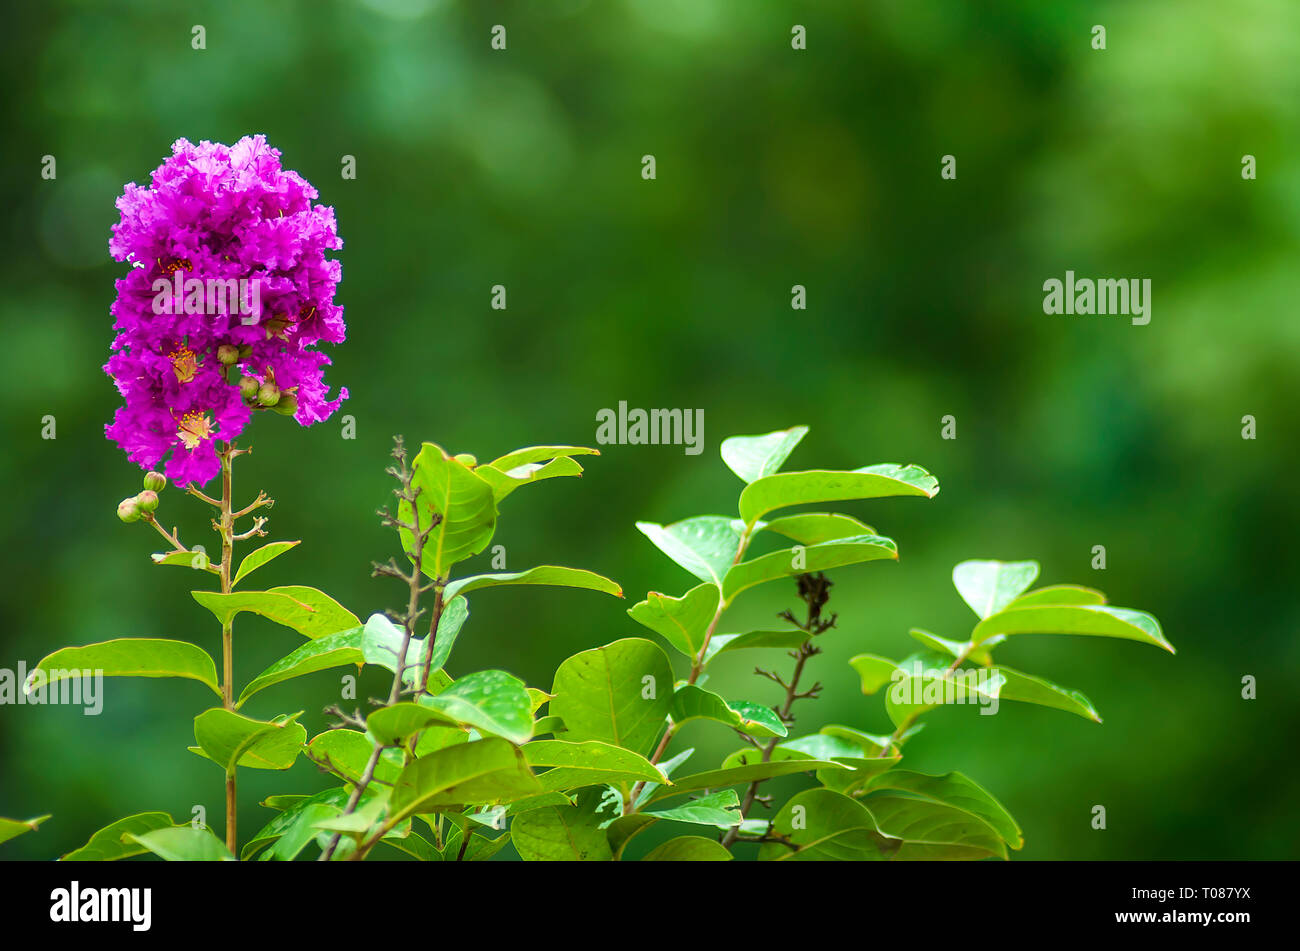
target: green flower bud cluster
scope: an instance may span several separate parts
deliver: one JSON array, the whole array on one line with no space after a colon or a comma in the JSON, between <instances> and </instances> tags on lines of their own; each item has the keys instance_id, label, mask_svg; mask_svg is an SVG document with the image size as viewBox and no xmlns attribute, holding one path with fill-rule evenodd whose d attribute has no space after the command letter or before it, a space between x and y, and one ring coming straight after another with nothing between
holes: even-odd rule
<instances>
[{"instance_id":1,"label":"green flower bud cluster","mask_svg":"<svg viewBox=\"0 0 1300 951\"><path fill-rule=\"evenodd\" d=\"M143 482L144 489L135 496L124 499L118 505L117 512L119 519L125 523L131 523L150 515L157 510L160 500L157 493L166 487L168 481L164 475L155 471L150 471L145 476Z\"/></svg>"}]
</instances>

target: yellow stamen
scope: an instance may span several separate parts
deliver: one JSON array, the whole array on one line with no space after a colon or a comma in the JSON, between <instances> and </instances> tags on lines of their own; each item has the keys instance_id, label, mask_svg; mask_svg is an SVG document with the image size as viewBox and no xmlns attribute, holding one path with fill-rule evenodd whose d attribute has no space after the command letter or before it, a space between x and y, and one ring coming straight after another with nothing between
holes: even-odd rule
<instances>
[{"instance_id":1,"label":"yellow stamen","mask_svg":"<svg viewBox=\"0 0 1300 951\"><path fill-rule=\"evenodd\" d=\"M191 382L198 368L197 355L186 346L182 346L168 355L172 362L174 373L181 384Z\"/></svg>"},{"instance_id":2,"label":"yellow stamen","mask_svg":"<svg viewBox=\"0 0 1300 951\"><path fill-rule=\"evenodd\" d=\"M187 450L193 450L202 442L212 436L213 432L209 418L204 414L198 411L192 411L185 414L180 421L178 427L178 434L182 440Z\"/></svg>"}]
</instances>

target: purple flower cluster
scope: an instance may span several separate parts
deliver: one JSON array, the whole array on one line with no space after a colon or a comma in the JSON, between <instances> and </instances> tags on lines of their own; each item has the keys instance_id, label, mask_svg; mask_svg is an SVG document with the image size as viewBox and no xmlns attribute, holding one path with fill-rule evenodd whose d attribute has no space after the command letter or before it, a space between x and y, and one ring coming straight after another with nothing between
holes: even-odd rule
<instances>
[{"instance_id":1,"label":"purple flower cluster","mask_svg":"<svg viewBox=\"0 0 1300 951\"><path fill-rule=\"evenodd\" d=\"M116 283L113 351L105 368L126 401L105 431L142 469L155 468L167 455L165 474L178 486L207 483L220 469L215 443L233 441L244 429L256 408L274 408L305 426L326 419L348 395L345 387L330 401L322 373L331 360L313 346L344 341L342 309L333 302L342 267L324 252L341 248L332 207L311 204L319 193L297 173L280 168L280 153L259 135L242 139L230 147L205 141L196 146L181 138L145 188L130 183L116 203L121 215L108 246L114 259L131 263L131 270ZM239 288L236 307L218 293L216 307L211 286ZM171 292L172 287L184 289L185 301Z\"/></svg>"}]
</instances>

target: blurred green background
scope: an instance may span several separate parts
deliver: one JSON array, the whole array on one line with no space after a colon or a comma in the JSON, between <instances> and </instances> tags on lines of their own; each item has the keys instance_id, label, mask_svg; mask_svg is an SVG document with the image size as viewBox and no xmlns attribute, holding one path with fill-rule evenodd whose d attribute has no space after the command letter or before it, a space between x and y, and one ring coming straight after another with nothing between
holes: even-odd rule
<instances>
[{"instance_id":1,"label":"blurred green background","mask_svg":"<svg viewBox=\"0 0 1300 951\"><path fill-rule=\"evenodd\" d=\"M844 506L899 542L902 561L838 571L832 606L842 618L808 672L827 686L824 700L800 704L801 732L829 723L885 729L881 697L863 698L846 658L866 650L902 656L910 625L960 639L974 620L949 583L952 564L969 557L1041 560L1043 583L1081 582L1158 616L1179 654L1094 638L1024 638L999 652L1004 661L1086 692L1105 725L1019 704L990 719L964 707L937 711L908 749L913 769L966 772L998 796L1025 828L1024 858L1295 858L1297 854L1297 575L1300 322L1300 6L1286 0L1123 2L749 2L745 0L200 2L14 4L4 32L2 455L3 583L0 666L30 665L55 648L127 635L182 636L219 651L215 624L189 598L190 576L149 565L157 536L114 518L116 502L139 489L139 473L101 433L118 400L105 374L115 264L106 244L124 182L145 182L178 136L227 142L261 131L338 211L349 336L328 378L351 389L357 439L344 440L339 417L310 429L259 417L235 476L237 493L272 492L272 537L304 540L258 579L321 586L361 616L404 600L400 586L368 575L396 547L373 513L390 498L384 470L393 433L489 458L526 443L592 443L600 407L703 407L706 449L699 457L672 446L607 446L582 478L531 486L507 500L498 535L512 570L547 562L593 568L623 583L628 601L561 589L500 589L475 596L450 672L500 666L543 688L566 655L640 630L623 611L649 589L679 593L695 583L636 532L633 522L732 512L740 484L717 457L721 438L807 423L813 430L789 462L793 468L919 462L941 479L939 497ZM111 820L148 809L186 818L197 803L221 827L221 774L185 749L210 694L190 681L109 680L103 716L58 707L0 706L0 816L55 818L4 848L4 858L54 858ZM1152 322L1044 316L1042 283L1071 269L1080 275L1153 279ZM261 716L301 709L313 735L339 692L336 671L263 692L246 712ZM246 838L272 814L257 803L269 793L324 789L324 778L303 760L288 773L241 772L241 830ZM247 615L237 627L236 673L242 683L299 641L294 633ZM776 702L777 687L752 676L753 652L720 663L713 685L729 695ZM793 600L793 585L767 585L742 601L727 628L763 625ZM213 544L197 502L167 491L160 516L190 543ZM695 723L683 733L702 769L738 745L721 727ZM507 285L508 310L489 309L489 288ZM807 286L808 310L790 310L791 285ZM488 48L493 24L507 26L508 50ZM940 180L940 156L956 155L958 179ZM1242 155L1258 157L1258 181L1241 180ZM791 25L807 27L807 51L790 49ZM1242 676L1258 677L1259 699L1241 699ZM207 50L191 50L191 25L205 25ZM1244 414L1258 418L1258 440L1240 438ZM958 439L939 438L943 415L957 417ZM1091 49L1092 25L1107 26L1107 50ZM1095 803L1109 810L1105 832L1089 826ZM657 181L639 175L645 153L657 156ZM356 156L357 180L341 179L341 156ZM1104 573L1089 567L1096 544L1109 550ZM57 440L39 437L45 414L57 417ZM57 157L57 180L39 176L45 154ZM368 672L362 696L386 689Z\"/></svg>"}]
</instances>

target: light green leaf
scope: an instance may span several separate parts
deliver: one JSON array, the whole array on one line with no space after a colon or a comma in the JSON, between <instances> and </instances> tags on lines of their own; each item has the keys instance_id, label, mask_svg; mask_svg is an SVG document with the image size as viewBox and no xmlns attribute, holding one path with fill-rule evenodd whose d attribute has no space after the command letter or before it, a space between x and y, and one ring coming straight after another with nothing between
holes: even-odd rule
<instances>
[{"instance_id":1,"label":"light green leaf","mask_svg":"<svg viewBox=\"0 0 1300 951\"><path fill-rule=\"evenodd\" d=\"M1067 584L1060 584L1033 589L1021 595L1011 602L1010 607L1027 607L1031 606L1072 604L1077 605L1101 605L1107 602L1106 596L1100 591L1082 586Z\"/></svg>"},{"instance_id":2,"label":"light green leaf","mask_svg":"<svg viewBox=\"0 0 1300 951\"><path fill-rule=\"evenodd\" d=\"M814 788L798 793L785 804L772 821L772 833L782 836L790 843L774 842L764 843L759 849L759 859L767 861L791 861L826 860L851 861L886 860L894 854L900 843L881 834L873 817L861 803L840 793L825 788Z\"/></svg>"},{"instance_id":3,"label":"light green leaf","mask_svg":"<svg viewBox=\"0 0 1300 951\"><path fill-rule=\"evenodd\" d=\"M636 522L636 527L677 564L689 571L699 579L721 587L723 578L735 560L739 549L740 537L732 519L719 516L700 516L687 519L665 526L647 522Z\"/></svg>"},{"instance_id":4,"label":"light green leaf","mask_svg":"<svg viewBox=\"0 0 1300 951\"><path fill-rule=\"evenodd\" d=\"M839 513L820 512L816 513L803 513L782 517L766 523L758 523L761 529L786 536L804 545L809 545L851 537L877 534L874 528L853 517Z\"/></svg>"},{"instance_id":5,"label":"light green leaf","mask_svg":"<svg viewBox=\"0 0 1300 951\"><path fill-rule=\"evenodd\" d=\"M206 651L191 643L173 640L148 638L122 638L79 647L63 648L42 659L33 670L23 688L36 685L32 678L38 671L44 675L44 684L53 684L63 680L82 676L84 672L100 672L104 676L128 676L152 678L172 677L195 680L206 685L221 697L214 661Z\"/></svg>"},{"instance_id":6,"label":"light green leaf","mask_svg":"<svg viewBox=\"0 0 1300 951\"><path fill-rule=\"evenodd\" d=\"M892 539L871 535L865 535L774 552L734 565L725 575L722 588L724 597L729 603L739 592L755 585L777 579L882 559L898 559L897 548Z\"/></svg>"},{"instance_id":7,"label":"light green leaf","mask_svg":"<svg viewBox=\"0 0 1300 951\"><path fill-rule=\"evenodd\" d=\"M276 587L263 592L238 592L226 593L203 591L191 591L193 598L212 613L223 626L230 623L237 614L246 612L257 614L290 628L310 639L314 639L361 625L359 619L321 591L307 586L290 585Z\"/></svg>"},{"instance_id":8,"label":"light green leaf","mask_svg":"<svg viewBox=\"0 0 1300 951\"><path fill-rule=\"evenodd\" d=\"M830 761L795 759L780 760L702 772L675 779L673 786L662 788L649 800L653 802L700 789L715 789L802 772L810 772L823 769L840 770L849 769L841 763Z\"/></svg>"},{"instance_id":9,"label":"light green leaf","mask_svg":"<svg viewBox=\"0 0 1300 951\"><path fill-rule=\"evenodd\" d=\"M319 734L310 741L307 748L315 760L327 762L339 776L353 783L358 783L365 770L373 751L373 744L367 736L359 731L347 729L334 729ZM390 785L395 781L403 765L401 754L394 750L385 750L377 761L373 778L382 783Z\"/></svg>"},{"instance_id":10,"label":"light green leaf","mask_svg":"<svg viewBox=\"0 0 1300 951\"><path fill-rule=\"evenodd\" d=\"M511 824L512 841L524 861L612 861L613 853L605 831L601 829L599 818L588 810L575 806L548 806L526 812L514 818Z\"/></svg>"},{"instance_id":11,"label":"light green leaf","mask_svg":"<svg viewBox=\"0 0 1300 951\"><path fill-rule=\"evenodd\" d=\"M530 742L523 749L529 765L535 767L555 767L540 774L538 778L544 788L550 791L580 788L584 786L643 781L664 784L665 776L645 758L631 751L599 741L588 741L579 743L551 740Z\"/></svg>"},{"instance_id":12,"label":"light green leaf","mask_svg":"<svg viewBox=\"0 0 1300 951\"><path fill-rule=\"evenodd\" d=\"M290 767L296 759L306 738L306 730L296 722L298 714L269 721L259 721L223 708L212 708L197 716L194 722L196 742L201 753L230 773L238 766L249 768L282 770Z\"/></svg>"},{"instance_id":13,"label":"light green leaf","mask_svg":"<svg viewBox=\"0 0 1300 951\"><path fill-rule=\"evenodd\" d=\"M641 638L629 638L577 654L565 660L556 671L549 711L563 720L566 732L556 738L568 740L600 740L644 754L648 754L663 728L672 703L673 679L671 666L664 651L654 642Z\"/></svg>"},{"instance_id":14,"label":"light green leaf","mask_svg":"<svg viewBox=\"0 0 1300 951\"><path fill-rule=\"evenodd\" d=\"M431 533L424 548L421 569L433 578L445 578L453 564L482 551L491 539L495 529L497 514L494 491L491 485L458 460L448 455L436 444L425 443L413 463L413 487L418 489L419 525L423 528L431 524L435 513L442 517ZM400 520L410 523L415 515L410 503L403 501L398 506ZM405 552L412 552L414 538L409 530L399 528Z\"/></svg>"},{"instance_id":15,"label":"light green leaf","mask_svg":"<svg viewBox=\"0 0 1300 951\"><path fill-rule=\"evenodd\" d=\"M363 646L365 627L355 627L348 630L337 632L306 643L268 667L249 683L240 694L236 707L242 706L245 701L262 689L297 677L327 669L344 666L363 664L367 658Z\"/></svg>"},{"instance_id":16,"label":"light green leaf","mask_svg":"<svg viewBox=\"0 0 1300 951\"><path fill-rule=\"evenodd\" d=\"M40 824L49 819L51 815L46 815L28 820L17 820L0 817L0 843L2 843L32 831L36 831Z\"/></svg>"},{"instance_id":17,"label":"light green leaf","mask_svg":"<svg viewBox=\"0 0 1300 951\"><path fill-rule=\"evenodd\" d=\"M719 654L741 649L760 648L796 648L806 641L810 635L796 628L785 630L770 630L754 631L741 634L716 634L710 639L704 658L706 664Z\"/></svg>"},{"instance_id":18,"label":"light green leaf","mask_svg":"<svg viewBox=\"0 0 1300 951\"><path fill-rule=\"evenodd\" d=\"M291 861L318 835L314 824L326 818L341 814L351 796L347 787L335 787L308 797L302 797L269 821L241 850L240 859L246 861L274 842L273 848L261 857L265 860Z\"/></svg>"},{"instance_id":19,"label":"light green leaf","mask_svg":"<svg viewBox=\"0 0 1300 951\"><path fill-rule=\"evenodd\" d=\"M491 485L497 504L520 486L558 477L581 476L584 468L569 457L560 457L545 463L522 463L508 471L504 471L491 464L479 466L473 470L475 474Z\"/></svg>"},{"instance_id":20,"label":"light green leaf","mask_svg":"<svg viewBox=\"0 0 1300 951\"><path fill-rule=\"evenodd\" d=\"M732 859L731 853L716 840L698 836L680 836L664 842L645 856L644 861L728 861Z\"/></svg>"},{"instance_id":21,"label":"light green leaf","mask_svg":"<svg viewBox=\"0 0 1300 951\"><path fill-rule=\"evenodd\" d=\"M234 857L222 842L207 828L197 828L187 825L162 828L137 834L127 833L126 838L167 861L233 861Z\"/></svg>"},{"instance_id":22,"label":"light green leaf","mask_svg":"<svg viewBox=\"0 0 1300 951\"><path fill-rule=\"evenodd\" d=\"M1000 611L1025 591L1039 575L1039 564L1034 561L1006 562L983 560L969 560L960 563L954 567L952 575L954 585L963 599L981 619L986 618Z\"/></svg>"},{"instance_id":23,"label":"light green leaf","mask_svg":"<svg viewBox=\"0 0 1300 951\"><path fill-rule=\"evenodd\" d=\"M849 664L860 676L862 691L865 695L872 695L887 683L901 679L902 673L895 662L886 658L871 654L859 654L850 659Z\"/></svg>"},{"instance_id":24,"label":"light green leaf","mask_svg":"<svg viewBox=\"0 0 1300 951\"><path fill-rule=\"evenodd\" d=\"M646 813L660 820L682 822L728 829L742 820L738 795L734 789L726 789L699 797L676 807L650 811Z\"/></svg>"},{"instance_id":25,"label":"light green leaf","mask_svg":"<svg viewBox=\"0 0 1300 951\"><path fill-rule=\"evenodd\" d=\"M940 801L886 792L872 794L859 801L875 821L878 830L889 837L902 840L893 856L897 860L974 860L992 857L1007 858L1006 844L992 826L978 816Z\"/></svg>"},{"instance_id":26,"label":"light green leaf","mask_svg":"<svg viewBox=\"0 0 1300 951\"><path fill-rule=\"evenodd\" d=\"M482 588L504 585L548 585L591 589L619 597L623 596L621 587L609 579L587 570L556 566L539 566L521 572L477 575L456 580L447 585L444 595L449 598Z\"/></svg>"},{"instance_id":27,"label":"light green leaf","mask_svg":"<svg viewBox=\"0 0 1300 951\"><path fill-rule=\"evenodd\" d=\"M662 636L677 650L693 659L698 655L708 629L716 616L721 593L717 586L708 582L694 587L679 599L656 592L649 592L647 599L631 607L627 613L639 623Z\"/></svg>"},{"instance_id":28,"label":"light green leaf","mask_svg":"<svg viewBox=\"0 0 1300 951\"><path fill-rule=\"evenodd\" d=\"M989 669L990 674L1002 677L1002 684L989 691L1000 699L1031 703L1066 711L1098 723L1102 720L1091 702L1083 693L1065 688L1042 678L1032 676L1000 665Z\"/></svg>"},{"instance_id":29,"label":"light green leaf","mask_svg":"<svg viewBox=\"0 0 1300 951\"><path fill-rule=\"evenodd\" d=\"M787 736L787 729L773 710L762 705L743 701L726 701L719 695L693 684L684 684L675 691L670 715L675 723L680 724L696 718L715 720L755 738L782 737Z\"/></svg>"},{"instance_id":30,"label":"light green leaf","mask_svg":"<svg viewBox=\"0 0 1300 951\"><path fill-rule=\"evenodd\" d=\"M1010 607L980 622L974 629L972 640L977 644L999 637L1020 634L1072 634L1102 636L1133 640L1153 645L1175 654L1175 649L1164 637L1157 619L1146 612L1102 605L1036 605L1025 607Z\"/></svg>"},{"instance_id":31,"label":"light green leaf","mask_svg":"<svg viewBox=\"0 0 1300 951\"><path fill-rule=\"evenodd\" d=\"M761 517L774 510L792 505L898 496L913 496L934 497L939 490L938 481L920 466L884 464L851 471L831 470L814 470L771 474L750 483L741 493L738 513L746 526L753 526Z\"/></svg>"},{"instance_id":32,"label":"light green leaf","mask_svg":"<svg viewBox=\"0 0 1300 951\"><path fill-rule=\"evenodd\" d=\"M440 714L450 722L467 725L482 732L502 737L516 744L526 743L533 735L533 719L530 699L523 681L504 671L488 670L466 675L435 696L422 696L420 703Z\"/></svg>"},{"instance_id":33,"label":"light green leaf","mask_svg":"<svg viewBox=\"0 0 1300 951\"><path fill-rule=\"evenodd\" d=\"M461 595L449 596L444 592L445 603L439 620L433 647L433 656L429 664L431 671L440 669L447 663L460 631L469 615L468 601ZM426 650L426 640L414 640L408 651L407 671L403 675L409 677L412 683L423 668Z\"/></svg>"},{"instance_id":34,"label":"light green leaf","mask_svg":"<svg viewBox=\"0 0 1300 951\"><path fill-rule=\"evenodd\" d=\"M113 861L145 853L148 849L133 840L123 841L127 834L136 835L159 829L173 827L175 823L169 814L162 812L147 812L120 819L94 833L85 845L62 856L62 861Z\"/></svg>"},{"instance_id":35,"label":"light green leaf","mask_svg":"<svg viewBox=\"0 0 1300 951\"><path fill-rule=\"evenodd\" d=\"M220 575L220 569L212 564L206 552L200 545L199 549L161 553L155 553L150 556L153 563L158 565L184 567L196 570L203 570L215 575Z\"/></svg>"},{"instance_id":36,"label":"light green leaf","mask_svg":"<svg viewBox=\"0 0 1300 951\"><path fill-rule=\"evenodd\" d=\"M537 446L519 449L493 460L487 464L503 472L507 472L520 466L579 455L601 455L598 449L574 446Z\"/></svg>"},{"instance_id":37,"label":"light green leaf","mask_svg":"<svg viewBox=\"0 0 1300 951\"><path fill-rule=\"evenodd\" d=\"M404 768L393 788L390 803L390 821L454 806L505 803L545 792L527 764L522 751L505 739L490 738L446 748L415 760Z\"/></svg>"},{"instance_id":38,"label":"light green leaf","mask_svg":"<svg viewBox=\"0 0 1300 951\"><path fill-rule=\"evenodd\" d=\"M807 426L798 426L762 435L729 437L722 442L720 449L721 455L726 465L744 481L750 483L777 472L793 450L809 430Z\"/></svg>"},{"instance_id":39,"label":"light green leaf","mask_svg":"<svg viewBox=\"0 0 1300 951\"><path fill-rule=\"evenodd\" d=\"M871 792L887 789L901 791L931 801L959 809L977 818L989 826L1012 850L1023 847L1023 837L1019 826L1002 805L982 787L959 772L951 772L937 777L911 771L894 769L874 777L866 788Z\"/></svg>"},{"instance_id":40,"label":"light green leaf","mask_svg":"<svg viewBox=\"0 0 1300 951\"><path fill-rule=\"evenodd\" d=\"M297 541L281 541L267 544L250 553L242 560L232 581L232 587L253 571L301 543Z\"/></svg>"}]
</instances>

